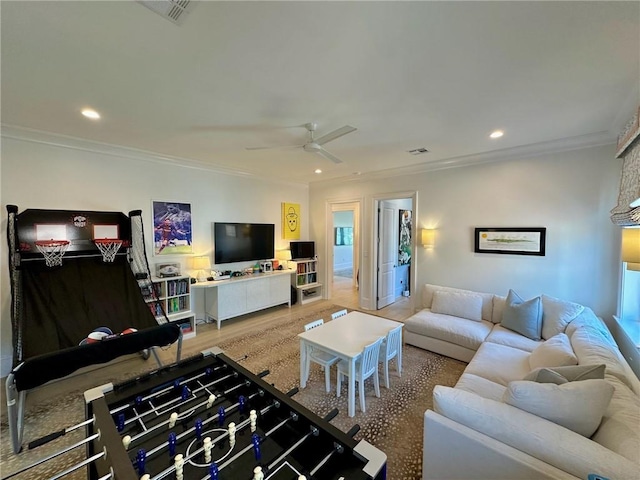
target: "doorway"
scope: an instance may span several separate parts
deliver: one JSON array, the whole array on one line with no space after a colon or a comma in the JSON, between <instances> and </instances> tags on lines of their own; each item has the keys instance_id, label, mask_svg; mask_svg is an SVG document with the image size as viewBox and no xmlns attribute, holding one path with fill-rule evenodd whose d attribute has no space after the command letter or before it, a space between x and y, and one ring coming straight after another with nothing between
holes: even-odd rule
<instances>
[{"instance_id":1,"label":"doorway","mask_svg":"<svg viewBox=\"0 0 640 480\"><path fill-rule=\"evenodd\" d=\"M373 256L374 264L373 287L375 303L375 309L379 310L401 300L405 303L411 295L412 285L412 279L416 277L415 272L415 234L414 217L415 193L410 196L393 198L380 198L375 200L374 217L374 225L375 239L374 244L375 252Z\"/></svg>"},{"instance_id":2,"label":"doorway","mask_svg":"<svg viewBox=\"0 0 640 480\"><path fill-rule=\"evenodd\" d=\"M329 205L330 211L328 212L327 249L329 253L327 264L328 291L332 300L341 305L353 308L359 308L359 295L358 288L360 261L359 257L360 247L360 201L334 202Z\"/></svg>"}]
</instances>

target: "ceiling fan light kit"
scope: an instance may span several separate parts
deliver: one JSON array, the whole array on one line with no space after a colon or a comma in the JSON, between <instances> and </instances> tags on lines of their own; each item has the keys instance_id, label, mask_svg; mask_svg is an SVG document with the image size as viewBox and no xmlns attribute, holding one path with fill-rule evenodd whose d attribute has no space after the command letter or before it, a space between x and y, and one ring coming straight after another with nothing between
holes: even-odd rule
<instances>
[{"instance_id":1,"label":"ceiling fan light kit","mask_svg":"<svg viewBox=\"0 0 640 480\"><path fill-rule=\"evenodd\" d=\"M350 125L346 125L330 132L316 139L314 133L317 128L317 124L312 122L304 124L304 125L309 135L309 139L307 143L300 145L274 146L272 147L246 147L247 150L271 149L280 148L301 148L305 151L311 153L316 153L337 164L342 163L342 160L327 151L322 145L323 145L343 136L358 130Z\"/></svg>"}]
</instances>

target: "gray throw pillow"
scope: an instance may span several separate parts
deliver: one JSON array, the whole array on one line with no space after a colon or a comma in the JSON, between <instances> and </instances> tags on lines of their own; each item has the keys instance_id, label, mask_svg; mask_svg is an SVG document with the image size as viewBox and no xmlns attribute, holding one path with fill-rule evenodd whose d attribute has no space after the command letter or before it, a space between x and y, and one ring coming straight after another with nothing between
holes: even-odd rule
<instances>
[{"instance_id":1,"label":"gray throw pillow","mask_svg":"<svg viewBox=\"0 0 640 480\"><path fill-rule=\"evenodd\" d=\"M604 379L605 368L605 364L593 364L591 365L584 365L549 367L537 368L533 370L526 376L522 379L541 383L553 383L560 385L569 382L593 379Z\"/></svg>"},{"instance_id":2,"label":"gray throw pillow","mask_svg":"<svg viewBox=\"0 0 640 480\"><path fill-rule=\"evenodd\" d=\"M536 297L527 301L525 301L512 290L509 290L507 298L505 302L501 324L504 327L536 341L541 340L542 322L542 302L540 297Z\"/></svg>"}]
</instances>

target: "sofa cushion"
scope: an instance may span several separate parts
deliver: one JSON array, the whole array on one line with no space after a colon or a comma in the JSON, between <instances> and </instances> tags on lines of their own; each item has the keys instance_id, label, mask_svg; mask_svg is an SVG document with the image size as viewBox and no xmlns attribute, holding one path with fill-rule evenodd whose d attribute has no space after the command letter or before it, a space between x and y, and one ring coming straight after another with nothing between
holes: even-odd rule
<instances>
[{"instance_id":1,"label":"sofa cushion","mask_svg":"<svg viewBox=\"0 0 640 480\"><path fill-rule=\"evenodd\" d=\"M566 334L561 333L542 343L536 349L532 351L529 357L529 362L531 369L546 367L551 367L571 365L576 365L578 360L572 349L569 339Z\"/></svg>"},{"instance_id":2,"label":"sofa cushion","mask_svg":"<svg viewBox=\"0 0 640 480\"><path fill-rule=\"evenodd\" d=\"M509 290L503 310L501 325L507 328L536 341L541 339L542 321L542 303L540 297L538 297L525 301L512 290Z\"/></svg>"},{"instance_id":3,"label":"sofa cushion","mask_svg":"<svg viewBox=\"0 0 640 480\"><path fill-rule=\"evenodd\" d=\"M491 322L495 324L499 324L502 319L504 306L506 301L506 296L494 295L492 303L493 307Z\"/></svg>"},{"instance_id":4,"label":"sofa cushion","mask_svg":"<svg viewBox=\"0 0 640 480\"><path fill-rule=\"evenodd\" d=\"M636 396L624 383L614 377L607 381L614 387L614 393L608 408L604 415L600 426L593 436L592 440L638 464L640 469L640 397Z\"/></svg>"},{"instance_id":5,"label":"sofa cushion","mask_svg":"<svg viewBox=\"0 0 640 480\"><path fill-rule=\"evenodd\" d=\"M548 339L559 333L564 333L568 324L572 321L584 310L584 306L571 302L548 296L543 294L541 297L543 314L542 323L542 338Z\"/></svg>"},{"instance_id":6,"label":"sofa cushion","mask_svg":"<svg viewBox=\"0 0 640 480\"><path fill-rule=\"evenodd\" d=\"M604 363L599 365L581 365L552 367L538 368L531 371L523 380L528 380L540 383L554 383L560 385L572 381L578 381L592 379L604 379L605 367Z\"/></svg>"},{"instance_id":7,"label":"sofa cushion","mask_svg":"<svg viewBox=\"0 0 640 480\"><path fill-rule=\"evenodd\" d=\"M498 401L502 401L502 398L507 387L477 375L469 373L463 373L454 388L467 391L473 393L482 397Z\"/></svg>"},{"instance_id":8,"label":"sofa cushion","mask_svg":"<svg viewBox=\"0 0 640 480\"><path fill-rule=\"evenodd\" d=\"M598 427L613 395L614 387L604 380L593 379L576 382L570 382L560 385L527 381L518 381L510 382L504 394L503 401L508 404L516 407L570 429L586 437L590 437Z\"/></svg>"},{"instance_id":9,"label":"sofa cushion","mask_svg":"<svg viewBox=\"0 0 640 480\"><path fill-rule=\"evenodd\" d=\"M606 478L615 479L628 479L637 478L638 467L635 463L595 442L559 425L504 403L484 398L460 389L437 385L433 392L433 405L436 412L452 420L506 444L581 479L586 479L590 473L596 472Z\"/></svg>"},{"instance_id":10,"label":"sofa cushion","mask_svg":"<svg viewBox=\"0 0 640 480\"><path fill-rule=\"evenodd\" d=\"M493 294L473 291L450 287L441 286L429 284L425 284L422 293L422 304L423 308L431 309L434 291L451 291L479 295L483 298L482 319L490 322L492 318L493 300Z\"/></svg>"},{"instance_id":11,"label":"sofa cushion","mask_svg":"<svg viewBox=\"0 0 640 480\"><path fill-rule=\"evenodd\" d=\"M510 381L522 379L530 371L530 367L528 359L530 355L528 352L507 346L488 342L484 342L480 347L471 361L467 366L464 373L474 374L501 385L506 386Z\"/></svg>"},{"instance_id":12,"label":"sofa cushion","mask_svg":"<svg viewBox=\"0 0 640 480\"><path fill-rule=\"evenodd\" d=\"M505 328L499 324L495 324L489 336L484 341L508 346L530 352L542 343L543 340L535 341L512 330Z\"/></svg>"},{"instance_id":13,"label":"sofa cushion","mask_svg":"<svg viewBox=\"0 0 640 480\"><path fill-rule=\"evenodd\" d=\"M433 297L431 312L444 314L476 321L482 321L482 297L479 295L460 292L446 291L435 291Z\"/></svg>"},{"instance_id":14,"label":"sofa cushion","mask_svg":"<svg viewBox=\"0 0 640 480\"><path fill-rule=\"evenodd\" d=\"M434 313L427 309L423 309L415 314L405 321L405 330L420 335L426 336L458 345L473 350L477 350L490 332L493 325L489 322L485 321L478 322L442 314Z\"/></svg>"}]
</instances>

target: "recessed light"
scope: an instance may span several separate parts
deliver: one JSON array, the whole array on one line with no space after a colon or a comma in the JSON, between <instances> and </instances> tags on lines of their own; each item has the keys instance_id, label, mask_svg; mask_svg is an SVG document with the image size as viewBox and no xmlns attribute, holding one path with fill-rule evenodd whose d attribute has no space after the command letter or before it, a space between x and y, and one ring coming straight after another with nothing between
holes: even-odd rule
<instances>
[{"instance_id":1,"label":"recessed light","mask_svg":"<svg viewBox=\"0 0 640 480\"><path fill-rule=\"evenodd\" d=\"M81 111L82 115L86 117L91 119L96 120L101 118L99 113L94 110L89 108L86 108Z\"/></svg>"},{"instance_id":2,"label":"recessed light","mask_svg":"<svg viewBox=\"0 0 640 480\"><path fill-rule=\"evenodd\" d=\"M322 170L321 169L317 169L313 172L317 174L323 173L322 172Z\"/></svg>"},{"instance_id":3,"label":"recessed light","mask_svg":"<svg viewBox=\"0 0 640 480\"><path fill-rule=\"evenodd\" d=\"M495 139L502 137L504 134L505 133L501 130L496 130L490 134L490 138Z\"/></svg>"}]
</instances>

